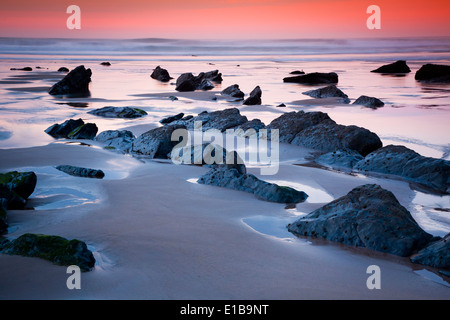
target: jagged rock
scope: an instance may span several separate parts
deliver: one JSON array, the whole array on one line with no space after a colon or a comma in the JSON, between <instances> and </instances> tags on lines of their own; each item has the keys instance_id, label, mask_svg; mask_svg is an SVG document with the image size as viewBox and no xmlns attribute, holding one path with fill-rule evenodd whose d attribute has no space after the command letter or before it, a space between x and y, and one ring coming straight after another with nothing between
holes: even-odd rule
<instances>
[{"instance_id":1,"label":"jagged rock","mask_svg":"<svg viewBox=\"0 0 450 320\"><path fill-rule=\"evenodd\" d=\"M71 71L62 79L52 86L50 90L49 89L49 94L54 95L61 95L76 94L89 95L89 84L91 81L91 76L92 74L91 69L86 69L82 64Z\"/></svg>"},{"instance_id":2,"label":"jagged rock","mask_svg":"<svg viewBox=\"0 0 450 320\"><path fill-rule=\"evenodd\" d=\"M275 129L279 129L279 142L290 143L299 132L311 126L317 125L322 121L329 119L331 120L327 114L322 112L310 112L306 113L302 110L297 112L293 111L294 112L285 113L279 117L273 120L266 128L270 130Z\"/></svg>"},{"instance_id":3,"label":"jagged rock","mask_svg":"<svg viewBox=\"0 0 450 320\"><path fill-rule=\"evenodd\" d=\"M450 82L450 65L425 64L417 71L415 75L415 79L419 81L438 83L446 83Z\"/></svg>"},{"instance_id":4,"label":"jagged rock","mask_svg":"<svg viewBox=\"0 0 450 320\"><path fill-rule=\"evenodd\" d=\"M241 125L247 122L247 117L241 115L238 108L230 108L224 110L209 112L205 111L185 122L186 127L190 130L194 129L194 125L200 123L202 124L202 130L205 131L211 129L215 129L223 132L228 129Z\"/></svg>"},{"instance_id":5,"label":"jagged rock","mask_svg":"<svg viewBox=\"0 0 450 320\"><path fill-rule=\"evenodd\" d=\"M424 247L433 237L420 228L409 212L402 206L391 192L382 188L378 185L368 184L353 189L347 195L335 200L288 225L288 230L297 236L310 236L317 237L354 246L363 247L404 257L409 256Z\"/></svg>"},{"instance_id":6,"label":"jagged rock","mask_svg":"<svg viewBox=\"0 0 450 320\"><path fill-rule=\"evenodd\" d=\"M126 153L130 152L133 143L136 138L132 132L127 130L109 130L99 133L95 138L95 140L104 143L106 149L111 149L118 150L122 151Z\"/></svg>"},{"instance_id":7,"label":"jagged rock","mask_svg":"<svg viewBox=\"0 0 450 320\"><path fill-rule=\"evenodd\" d=\"M96 124L92 123L87 123L78 127L69 133L67 136L68 139L83 139L90 140L94 139L98 131Z\"/></svg>"},{"instance_id":8,"label":"jagged rock","mask_svg":"<svg viewBox=\"0 0 450 320\"><path fill-rule=\"evenodd\" d=\"M414 151L403 146L389 145L371 153L354 165L354 169L364 172L375 172L379 173L399 176L410 181L418 183L441 193L450 193L450 161L446 160L422 156Z\"/></svg>"},{"instance_id":9,"label":"jagged rock","mask_svg":"<svg viewBox=\"0 0 450 320\"><path fill-rule=\"evenodd\" d=\"M317 150L328 152L334 151L338 149L348 149L357 151L364 156L382 147L382 143L379 137L374 133L364 128L352 125L348 126L336 124L333 120L329 119L330 120L321 121L319 124L311 126L301 131L295 136L291 142L291 144L297 145Z\"/></svg>"},{"instance_id":10,"label":"jagged rock","mask_svg":"<svg viewBox=\"0 0 450 320\"><path fill-rule=\"evenodd\" d=\"M356 105L361 105L374 109L385 106L384 105L384 103L380 100L378 98L365 96L366 95L363 95L361 96L352 103Z\"/></svg>"},{"instance_id":11,"label":"jagged rock","mask_svg":"<svg viewBox=\"0 0 450 320\"><path fill-rule=\"evenodd\" d=\"M228 87L221 91L222 96L223 95L230 96L236 98L243 98L244 96L244 94L240 89L238 84L235 84Z\"/></svg>"},{"instance_id":12,"label":"jagged rock","mask_svg":"<svg viewBox=\"0 0 450 320\"><path fill-rule=\"evenodd\" d=\"M167 82L173 79L169 74L169 72L165 69L164 69L159 66L157 66L154 70L151 75L151 78L158 80L162 82Z\"/></svg>"},{"instance_id":13,"label":"jagged rock","mask_svg":"<svg viewBox=\"0 0 450 320\"><path fill-rule=\"evenodd\" d=\"M206 90L214 89L214 85L210 81L218 82L222 82L221 74L216 70L213 71L206 72L206 73L202 72L197 76L195 76L191 73L184 73L180 75L177 79L176 84L176 90L181 92L185 91Z\"/></svg>"},{"instance_id":14,"label":"jagged rock","mask_svg":"<svg viewBox=\"0 0 450 320\"><path fill-rule=\"evenodd\" d=\"M450 268L450 232L447 235L440 239L436 241L430 242L430 244L411 257L410 259L412 262L437 268Z\"/></svg>"},{"instance_id":15,"label":"jagged rock","mask_svg":"<svg viewBox=\"0 0 450 320\"><path fill-rule=\"evenodd\" d=\"M411 72L410 68L407 66L406 61L402 60L400 60L390 64L384 65L376 69L371 71L371 72L378 73L407 73Z\"/></svg>"},{"instance_id":16,"label":"jagged rock","mask_svg":"<svg viewBox=\"0 0 450 320\"><path fill-rule=\"evenodd\" d=\"M213 89L215 87L208 79L204 79L200 82L201 83L197 85L196 89L198 90L202 90L204 91Z\"/></svg>"},{"instance_id":17,"label":"jagged rock","mask_svg":"<svg viewBox=\"0 0 450 320\"><path fill-rule=\"evenodd\" d=\"M179 114L172 116L167 117L159 121L162 124L166 124L171 123L178 120L182 119L184 117L184 113L179 113Z\"/></svg>"},{"instance_id":18,"label":"jagged rock","mask_svg":"<svg viewBox=\"0 0 450 320\"><path fill-rule=\"evenodd\" d=\"M342 98L344 103L350 103L350 100L346 94L339 89L334 85L330 85L330 86L325 87L314 90L303 92L303 94L310 96L314 98L318 98L337 97Z\"/></svg>"},{"instance_id":19,"label":"jagged rock","mask_svg":"<svg viewBox=\"0 0 450 320\"><path fill-rule=\"evenodd\" d=\"M176 90L181 92L190 91L195 91L197 87L196 80L195 76L191 73L183 73L177 78L176 83Z\"/></svg>"},{"instance_id":20,"label":"jagged rock","mask_svg":"<svg viewBox=\"0 0 450 320\"><path fill-rule=\"evenodd\" d=\"M204 78L213 82L221 83L223 81L222 74L223 73L219 73L219 70L214 70L212 71L211 71L204 73Z\"/></svg>"},{"instance_id":21,"label":"jagged rock","mask_svg":"<svg viewBox=\"0 0 450 320\"><path fill-rule=\"evenodd\" d=\"M235 168L218 167L212 169L204 175L198 179L198 183L217 186L251 193L264 200L281 203L297 203L305 201L308 195L302 191L298 191L292 188L281 186L263 181L251 174L243 174Z\"/></svg>"},{"instance_id":22,"label":"jagged rock","mask_svg":"<svg viewBox=\"0 0 450 320\"><path fill-rule=\"evenodd\" d=\"M243 104L246 105L259 105L263 102L261 101L262 91L259 86L256 86L250 93L248 98L244 100Z\"/></svg>"},{"instance_id":23,"label":"jagged rock","mask_svg":"<svg viewBox=\"0 0 450 320\"><path fill-rule=\"evenodd\" d=\"M75 265L79 266L81 271L89 271L93 269L95 265L95 259L92 253L87 247L85 243L77 239L69 240L59 236L36 234L27 233L14 240L3 243L0 252L4 254L25 256L30 257L38 257L52 262L56 264L66 266Z\"/></svg>"},{"instance_id":24,"label":"jagged rock","mask_svg":"<svg viewBox=\"0 0 450 320\"><path fill-rule=\"evenodd\" d=\"M58 170L73 176L81 177L92 178L102 179L105 175L103 171L102 170L87 168L79 167L68 165L60 165L55 168Z\"/></svg>"},{"instance_id":25,"label":"jagged rock","mask_svg":"<svg viewBox=\"0 0 450 320\"><path fill-rule=\"evenodd\" d=\"M142 117L146 115L148 113L141 109L132 107L121 107L105 106L105 107L89 111L88 113L91 114L98 116L109 118L125 118L130 119Z\"/></svg>"},{"instance_id":26,"label":"jagged rock","mask_svg":"<svg viewBox=\"0 0 450 320\"><path fill-rule=\"evenodd\" d=\"M171 140L172 134L175 130L180 129L186 129L185 125L180 125L175 125L165 126L153 129L148 131L137 138L133 143L132 147L131 152L140 155L144 155L153 158L167 159L173 147L180 142Z\"/></svg>"},{"instance_id":27,"label":"jagged rock","mask_svg":"<svg viewBox=\"0 0 450 320\"><path fill-rule=\"evenodd\" d=\"M338 76L337 74L333 72L329 73L324 73L314 72L316 73L311 73L297 76L287 77L282 80L285 82L292 83L315 84L331 84L338 83Z\"/></svg>"},{"instance_id":28,"label":"jagged rock","mask_svg":"<svg viewBox=\"0 0 450 320\"><path fill-rule=\"evenodd\" d=\"M84 125L84 121L81 119L73 120L75 119L70 119L63 122L65 123L59 124L55 124L46 129L45 132L55 138L67 138L70 132L83 125Z\"/></svg>"}]
</instances>

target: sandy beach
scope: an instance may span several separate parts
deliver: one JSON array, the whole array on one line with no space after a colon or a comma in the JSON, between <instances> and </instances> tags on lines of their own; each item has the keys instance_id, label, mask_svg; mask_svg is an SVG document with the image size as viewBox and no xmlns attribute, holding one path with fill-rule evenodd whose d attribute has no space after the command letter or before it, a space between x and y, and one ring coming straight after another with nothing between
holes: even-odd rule
<instances>
[{"instance_id":1,"label":"sandy beach","mask_svg":"<svg viewBox=\"0 0 450 320\"><path fill-rule=\"evenodd\" d=\"M338 124L359 125L379 134L384 144L401 143L424 155L448 160L448 86L417 85L411 75L405 78L376 75L366 72L381 61L333 61L334 68L324 61L302 61L305 70L336 71L343 75L339 85L352 99L368 91L384 100L387 105L377 110L343 104L332 98L312 99L301 92L319 87L282 83L282 77L297 68L298 62L266 63L255 61L229 61L189 58L184 61L165 61L174 77L182 73L220 69L224 74L224 82L210 91L176 92L173 84L157 82L148 75L158 62L110 60L112 67L101 67L97 60L82 61L25 60L54 69L64 64L72 67L83 64L92 68L91 96L83 98L63 98L50 96L46 90L62 76L51 70L36 70L31 73L9 71L9 67L23 65L23 61L2 61L0 70L3 119L0 124L0 172L16 171L34 171L37 176L36 190L27 201L28 210L7 210L9 240L26 233L53 235L85 241L97 261L94 270L81 274L81 290L68 290L66 268L41 259L0 254L0 299L98 299L219 300L392 299L450 300L450 283L434 268L414 264L407 258L309 237L296 237L285 228L288 224L334 200L363 184L377 184L392 192L424 230L435 236L445 236L450 230L448 212L436 210L450 208L449 196L425 193L413 188L407 181L374 175L350 174L308 165L313 150L286 143L280 143L279 171L274 175L262 176L258 164L246 163L247 171L264 180L305 191L309 196L307 200L292 207L262 200L249 193L196 183L210 168L191 165L177 165L168 160L147 159L105 149L102 143L91 140L54 139L43 131L52 124L78 118L98 124L99 130L130 130L136 137L160 125L161 118L181 112L190 115L236 107L250 120L257 118L267 124L287 111L326 111ZM248 94L258 83L263 89L263 105L245 106L220 95L221 90L235 82ZM86 112L108 105L138 107L149 114L139 119L105 119ZM70 176L54 168L63 164L104 170L105 179L92 179ZM369 290L367 267L378 265L381 271L381 290ZM418 59L410 63L415 72L424 61ZM367 79L368 86L359 85L362 78Z\"/></svg>"}]
</instances>

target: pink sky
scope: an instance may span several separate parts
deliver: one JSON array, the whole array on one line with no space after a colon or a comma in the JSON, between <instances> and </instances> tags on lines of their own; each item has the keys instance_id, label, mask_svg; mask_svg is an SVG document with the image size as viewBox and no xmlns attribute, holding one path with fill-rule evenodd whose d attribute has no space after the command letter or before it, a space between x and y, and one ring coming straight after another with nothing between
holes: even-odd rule
<instances>
[{"instance_id":1,"label":"pink sky","mask_svg":"<svg viewBox=\"0 0 450 320\"><path fill-rule=\"evenodd\" d=\"M118 0L73 0L69 1L53 0L26 1L22 0L8 1L2 0L0 16L0 37L46 37L91 38L145 38L149 37L226 39L235 38L316 38L425 36L450 36L450 0L440 0L418 1L412 0L376 0L372 2L356 0L230 0L193 0L189 1L173 0L158 1ZM78 5L81 9L81 30L69 30L66 26L67 15L66 8L72 4ZM381 30L369 30L366 26L366 21L369 16L366 12L367 7L372 4L378 5L381 10Z\"/></svg>"}]
</instances>

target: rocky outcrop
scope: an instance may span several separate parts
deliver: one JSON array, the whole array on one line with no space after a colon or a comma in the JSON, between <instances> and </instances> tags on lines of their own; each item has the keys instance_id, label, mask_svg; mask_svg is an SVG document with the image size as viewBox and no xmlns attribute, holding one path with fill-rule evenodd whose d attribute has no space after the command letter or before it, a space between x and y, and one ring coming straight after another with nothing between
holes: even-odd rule
<instances>
[{"instance_id":1,"label":"rocky outcrop","mask_svg":"<svg viewBox=\"0 0 450 320\"><path fill-rule=\"evenodd\" d=\"M339 89L334 85L330 85L330 86L325 87L314 90L303 92L304 95L306 95L310 96L314 98L320 98L337 97L342 98L343 103L350 103L350 100L346 94Z\"/></svg>"},{"instance_id":2,"label":"rocky outcrop","mask_svg":"<svg viewBox=\"0 0 450 320\"><path fill-rule=\"evenodd\" d=\"M297 203L305 201L308 195L302 191L298 191L292 188L269 183L259 179L255 175L239 172L236 168L218 167L212 169L204 175L198 179L198 183L217 186L245 192L251 193L261 199L268 201L282 203Z\"/></svg>"},{"instance_id":3,"label":"rocky outcrop","mask_svg":"<svg viewBox=\"0 0 450 320\"><path fill-rule=\"evenodd\" d=\"M91 114L98 116L109 118L121 118L132 119L142 117L148 115L146 114L148 113L141 109L132 107L121 107L105 106L105 107L89 111L88 113Z\"/></svg>"},{"instance_id":4,"label":"rocky outcrop","mask_svg":"<svg viewBox=\"0 0 450 320\"><path fill-rule=\"evenodd\" d=\"M105 149L119 150L126 153L130 152L133 143L136 138L132 132L127 130L109 130L99 133L95 138L95 140L105 144Z\"/></svg>"},{"instance_id":5,"label":"rocky outcrop","mask_svg":"<svg viewBox=\"0 0 450 320\"><path fill-rule=\"evenodd\" d=\"M425 64L417 71L415 75L415 79L419 81L435 83L450 83L450 65Z\"/></svg>"},{"instance_id":6,"label":"rocky outcrop","mask_svg":"<svg viewBox=\"0 0 450 320\"><path fill-rule=\"evenodd\" d=\"M182 125L178 125L173 124L153 129L148 131L144 133L135 140L134 141L131 149L131 153L142 155L152 158L167 159L174 146L180 142L171 140L172 134L175 130L180 129L186 129L186 126Z\"/></svg>"},{"instance_id":7,"label":"rocky outcrop","mask_svg":"<svg viewBox=\"0 0 450 320\"><path fill-rule=\"evenodd\" d=\"M69 165L61 165L54 167L58 170L73 176L89 178L93 178L102 179L105 175L103 171L102 170L87 168L80 167Z\"/></svg>"},{"instance_id":8,"label":"rocky outcrop","mask_svg":"<svg viewBox=\"0 0 450 320\"><path fill-rule=\"evenodd\" d=\"M230 86L221 91L221 95L228 96L235 98L243 98L245 94L240 89L238 84L234 84Z\"/></svg>"},{"instance_id":9,"label":"rocky outcrop","mask_svg":"<svg viewBox=\"0 0 450 320\"><path fill-rule=\"evenodd\" d=\"M162 68L159 66L157 66L153 71L151 75L151 78L158 80L162 82L167 82L174 78L172 78L167 70Z\"/></svg>"},{"instance_id":10,"label":"rocky outcrop","mask_svg":"<svg viewBox=\"0 0 450 320\"><path fill-rule=\"evenodd\" d=\"M250 93L248 98L244 100L243 104L246 105L260 105L262 102L261 98L262 94L262 91L259 86L256 86Z\"/></svg>"},{"instance_id":11,"label":"rocky outcrop","mask_svg":"<svg viewBox=\"0 0 450 320\"><path fill-rule=\"evenodd\" d=\"M77 239L69 240L59 236L27 233L12 241L7 241L3 242L1 247L0 252L4 254L15 255L19 255L29 257L38 257L52 262L56 264L65 266L76 265L80 268L81 271L89 271L93 269L95 265L95 259L92 253L87 247L86 243Z\"/></svg>"},{"instance_id":12,"label":"rocky outcrop","mask_svg":"<svg viewBox=\"0 0 450 320\"><path fill-rule=\"evenodd\" d=\"M55 138L80 139L93 139L97 133L98 129L96 125L92 123L85 124L82 119L73 120L75 119L70 119L61 124L55 124L46 129L45 132Z\"/></svg>"},{"instance_id":13,"label":"rocky outcrop","mask_svg":"<svg viewBox=\"0 0 450 320\"><path fill-rule=\"evenodd\" d=\"M382 73L386 74L393 73L407 73L411 72L410 68L407 66L406 61L402 60L400 60L390 64L384 65L376 69L371 71L371 72L378 73Z\"/></svg>"},{"instance_id":14,"label":"rocky outcrop","mask_svg":"<svg viewBox=\"0 0 450 320\"><path fill-rule=\"evenodd\" d=\"M62 79L51 87L48 94L55 95L89 95L89 84L91 81L91 76L92 74L91 69L86 69L82 64L71 71Z\"/></svg>"},{"instance_id":15,"label":"rocky outcrop","mask_svg":"<svg viewBox=\"0 0 450 320\"><path fill-rule=\"evenodd\" d=\"M335 200L288 225L288 230L297 236L309 236L321 238L353 246L364 247L378 251L406 257L411 255L424 247L433 237L423 230L414 220L409 212L402 206L391 192L382 188L378 185L369 184L358 187L350 191L347 195Z\"/></svg>"},{"instance_id":16,"label":"rocky outcrop","mask_svg":"<svg viewBox=\"0 0 450 320\"><path fill-rule=\"evenodd\" d=\"M450 268L450 232L447 235L440 239L432 242L427 246L411 257L410 259L412 262L437 268Z\"/></svg>"},{"instance_id":17,"label":"rocky outcrop","mask_svg":"<svg viewBox=\"0 0 450 320\"><path fill-rule=\"evenodd\" d=\"M356 105L361 105L374 109L379 108L384 106L384 104L380 99L363 95L361 96L352 103Z\"/></svg>"},{"instance_id":18,"label":"rocky outcrop","mask_svg":"<svg viewBox=\"0 0 450 320\"><path fill-rule=\"evenodd\" d=\"M316 72L314 73L310 73L302 75L287 77L282 80L285 82L291 83L312 84L333 84L338 83L338 76L337 74L333 72L327 73L322 73Z\"/></svg>"},{"instance_id":19,"label":"rocky outcrop","mask_svg":"<svg viewBox=\"0 0 450 320\"><path fill-rule=\"evenodd\" d=\"M450 161L446 160L427 157L422 156L414 151L403 146L389 145L373 152L368 155L362 160L355 164L354 169L364 172L373 172L399 176L407 180L420 184L440 193L450 193Z\"/></svg>"}]
</instances>

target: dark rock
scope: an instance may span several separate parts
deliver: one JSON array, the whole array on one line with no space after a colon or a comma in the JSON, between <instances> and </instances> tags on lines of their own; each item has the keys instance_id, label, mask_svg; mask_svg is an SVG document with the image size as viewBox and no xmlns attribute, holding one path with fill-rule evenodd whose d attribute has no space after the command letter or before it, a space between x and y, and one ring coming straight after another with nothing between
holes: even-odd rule
<instances>
[{"instance_id":1,"label":"dark rock","mask_svg":"<svg viewBox=\"0 0 450 320\"><path fill-rule=\"evenodd\" d=\"M364 158L359 152L353 150L345 149L340 149L318 156L314 161L319 164L336 169L352 169L354 165L358 162Z\"/></svg>"},{"instance_id":2,"label":"dark rock","mask_svg":"<svg viewBox=\"0 0 450 320\"><path fill-rule=\"evenodd\" d=\"M243 174L235 168L218 167L214 168L198 179L198 183L212 185L250 193L264 200L281 203L297 203L305 201L307 197L306 193L294 189L289 187L280 186L260 180L255 176L251 174Z\"/></svg>"},{"instance_id":3,"label":"dark rock","mask_svg":"<svg viewBox=\"0 0 450 320\"><path fill-rule=\"evenodd\" d=\"M306 113L303 111L297 111L299 112L292 111L294 112L285 113L279 117L273 120L267 127L268 130L275 129L279 129L279 142L290 143L299 132L311 126L317 125L322 121L327 120L331 120L326 113L318 112L310 112Z\"/></svg>"},{"instance_id":4,"label":"dark rock","mask_svg":"<svg viewBox=\"0 0 450 320\"><path fill-rule=\"evenodd\" d=\"M222 74L223 73L219 73L219 70L215 70L207 72L204 75L205 79L209 80L213 82L221 83L223 81Z\"/></svg>"},{"instance_id":5,"label":"dark rock","mask_svg":"<svg viewBox=\"0 0 450 320\"><path fill-rule=\"evenodd\" d=\"M32 68L30 67L25 67L23 68L10 68L10 70L25 71L32 71Z\"/></svg>"},{"instance_id":6,"label":"dark rock","mask_svg":"<svg viewBox=\"0 0 450 320\"><path fill-rule=\"evenodd\" d=\"M101 62L100 65L106 66L110 66L112 64L109 62Z\"/></svg>"},{"instance_id":7,"label":"dark rock","mask_svg":"<svg viewBox=\"0 0 450 320\"><path fill-rule=\"evenodd\" d=\"M197 76L195 76L191 73L184 73L179 76L176 82L176 90L181 92L184 91L207 90L213 89L214 85L210 81L218 82L222 82L221 74L217 70L206 72L206 73L202 72Z\"/></svg>"},{"instance_id":8,"label":"dark rock","mask_svg":"<svg viewBox=\"0 0 450 320\"><path fill-rule=\"evenodd\" d=\"M157 66L154 70L151 75L151 78L158 80L162 82L167 82L173 79L169 74L169 72L165 69L164 69L159 66Z\"/></svg>"},{"instance_id":9,"label":"dark rock","mask_svg":"<svg viewBox=\"0 0 450 320\"><path fill-rule=\"evenodd\" d=\"M213 89L215 87L208 79L204 79L200 82L201 83L197 85L196 89L198 90L202 90L204 91Z\"/></svg>"},{"instance_id":10,"label":"dark rock","mask_svg":"<svg viewBox=\"0 0 450 320\"><path fill-rule=\"evenodd\" d=\"M278 107L285 107L287 106L283 103L282 103L278 105L276 106Z\"/></svg>"},{"instance_id":11,"label":"dark rock","mask_svg":"<svg viewBox=\"0 0 450 320\"><path fill-rule=\"evenodd\" d=\"M263 102L261 101L262 91L259 86L256 86L250 93L248 98L244 100L243 104L246 105L259 105Z\"/></svg>"},{"instance_id":12,"label":"dark rock","mask_svg":"<svg viewBox=\"0 0 450 320\"><path fill-rule=\"evenodd\" d=\"M178 100L179 99L175 96L169 96L169 99L172 101Z\"/></svg>"},{"instance_id":13,"label":"dark rock","mask_svg":"<svg viewBox=\"0 0 450 320\"><path fill-rule=\"evenodd\" d=\"M75 95L81 94L82 95L89 95L89 84L91 81L91 76L92 74L91 69L86 69L82 64L68 73L65 77L55 84L52 87L49 91L49 94L54 95L66 95L70 94Z\"/></svg>"},{"instance_id":14,"label":"dark rock","mask_svg":"<svg viewBox=\"0 0 450 320\"><path fill-rule=\"evenodd\" d=\"M303 92L303 94L310 96L314 98L321 98L336 97L343 98L343 102L346 103L350 103L350 100L346 94L339 89L334 85L330 85L330 86L325 87L314 90Z\"/></svg>"},{"instance_id":15,"label":"dark rock","mask_svg":"<svg viewBox=\"0 0 450 320\"><path fill-rule=\"evenodd\" d=\"M382 147L382 143L379 137L374 133L364 128L352 125L347 126L336 124L332 119L323 121L316 125L308 127L297 134L291 142L293 144L317 150L328 152L334 151L338 149L348 149L357 151L364 156Z\"/></svg>"},{"instance_id":16,"label":"dark rock","mask_svg":"<svg viewBox=\"0 0 450 320\"><path fill-rule=\"evenodd\" d=\"M92 178L102 179L105 175L103 171L101 170L88 168L78 167L70 165L60 165L55 168L58 170L73 176L81 177Z\"/></svg>"},{"instance_id":17,"label":"dark rock","mask_svg":"<svg viewBox=\"0 0 450 320\"><path fill-rule=\"evenodd\" d=\"M172 141L172 134L175 130L180 129L186 129L185 125L170 125L153 129L148 131L137 138L133 143L132 147L131 152L140 155L144 155L153 158L167 159L174 146L180 142L178 141Z\"/></svg>"},{"instance_id":18,"label":"dark rock","mask_svg":"<svg viewBox=\"0 0 450 320\"><path fill-rule=\"evenodd\" d=\"M54 236L38 234L33 234L27 233L14 240L2 245L1 253L13 255L18 255L30 257L38 257L52 262L56 264L66 266L75 265L79 266L81 271L90 271L95 265L95 259L92 253L84 242L76 239L68 240L59 236Z\"/></svg>"},{"instance_id":19,"label":"dark rock","mask_svg":"<svg viewBox=\"0 0 450 320\"><path fill-rule=\"evenodd\" d=\"M136 138L132 132L127 130L108 130L102 132L95 137L95 140L101 142L105 144L105 149L111 149L118 150L122 151L126 153L130 152L133 143Z\"/></svg>"},{"instance_id":20,"label":"dark rock","mask_svg":"<svg viewBox=\"0 0 450 320\"><path fill-rule=\"evenodd\" d=\"M431 240L432 236L423 230L414 220L410 213L401 205L393 194L377 185L370 184L358 187L352 190L346 195L312 212L288 226L288 230L298 236L310 236L317 237L354 246L363 247L404 257L409 256L424 247Z\"/></svg>"},{"instance_id":21,"label":"dark rock","mask_svg":"<svg viewBox=\"0 0 450 320\"><path fill-rule=\"evenodd\" d=\"M415 79L419 81L439 83L446 83L450 82L450 66L448 65L425 64L417 71L415 75Z\"/></svg>"},{"instance_id":22,"label":"dark rock","mask_svg":"<svg viewBox=\"0 0 450 320\"><path fill-rule=\"evenodd\" d=\"M337 74L333 72L329 73L322 73L314 72L316 73L311 73L297 76L289 77L284 78L283 81L286 82L291 83L314 84L331 84L338 83L338 76Z\"/></svg>"},{"instance_id":23,"label":"dark rock","mask_svg":"<svg viewBox=\"0 0 450 320\"><path fill-rule=\"evenodd\" d=\"M98 131L96 124L92 123L86 123L77 128L70 132L67 136L68 139L85 139L90 140L94 139Z\"/></svg>"},{"instance_id":24,"label":"dark rock","mask_svg":"<svg viewBox=\"0 0 450 320\"><path fill-rule=\"evenodd\" d=\"M402 60L400 60L390 64L384 65L376 69L371 71L371 72L388 74L389 73L407 73L411 72L410 68L407 66L406 61Z\"/></svg>"},{"instance_id":25,"label":"dark rock","mask_svg":"<svg viewBox=\"0 0 450 320\"><path fill-rule=\"evenodd\" d=\"M176 83L176 90L181 92L190 91L195 91L197 87L196 81L196 77L191 73L183 73L177 78Z\"/></svg>"},{"instance_id":26,"label":"dark rock","mask_svg":"<svg viewBox=\"0 0 450 320\"><path fill-rule=\"evenodd\" d=\"M146 115L148 113L141 109L132 107L121 107L105 106L105 107L89 111L88 113L91 114L108 118L123 118L132 119L142 117Z\"/></svg>"},{"instance_id":27,"label":"dark rock","mask_svg":"<svg viewBox=\"0 0 450 320\"><path fill-rule=\"evenodd\" d=\"M69 72L70 70L69 69L65 67L62 67L57 70L59 72Z\"/></svg>"},{"instance_id":28,"label":"dark rock","mask_svg":"<svg viewBox=\"0 0 450 320\"><path fill-rule=\"evenodd\" d=\"M353 166L355 170L359 170L363 172L375 172L379 173L399 176L405 179L425 186L441 193L450 193L450 161L446 160L422 156L414 151L403 146L389 145L373 152Z\"/></svg>"},{"instance_id":29,"label":"dark rock","mask_svg":"<svg viewBox=\"0 0 450 320\"><path fill-rule=\"evenodd\" d=\"M259 137L259 131L266 128L265 124L259 119L254 119L246 122L233 128L234 130L236 135L249 137L253 135L254 134L258 134Z\"/></svg>"},{"instance_id":30,"label":"dark rock","mask_svg":"<svg viewBox=\"0 0 450 320\"><path fill-rule=\"evenodd\" d=\"M305 72L304 71L296 70L291 72L290 73L290 74L294 74L299 75L305 74Z\"/></svg>"},{"instance_id":31,"label":"dark rock","mask_svg":"<svg viewBox=\"0 0 450 320\"><path fill-rule=\"evenodd\" d=\"M33 172L23 172L11 171L13 172L0 173L0 185L6 186L9 190L15 193L26 200L34 191L37 181L37 175ZM1 196L0 198L6 198Z\"/></svg>"},{"instance_id":32,"label":"dark rock","mask_svg":"<svg viewBox=\"0 0 450 320\"><path fill-rule=\"evenodd\" d=\"M182 119L184 117L184 113L179 113L179 114L172 116L167 117L159 121L162 124L167 124L175 121L178 120Z\"/></svg>"},{"instance_id":33,"label":"dark rock","mask_svg":"<svg viewBox=\"0 0 450 320\"><path fill-rule=\"evenodd\" d=\"M223 132L228 129L241 125L247 122L247 117L241 115L238 108L230 108L224 110L209 112L204 111L197 116L185 122L186 127L190 130L194 129L195 122L202 124L202 130L205 131L211 129L215 129Z\"/></svg>"},{"instance_id":34,"label":"dark rock","mask_svg":"<svg viewBox=\"0 0 450 320\"><path fill-rule=\"evenodd\" d=\"M438 268L450 268L450 232L445 237L441 239L436 241L430 242L430 244L421 250L416 254L410 258L411 262Z\"/></svg>"},{"instance_id":35,"label":"dark rock","mask_svg":"<svg viewBox=\"0 0 450 320\"><path fill-rule=\"evenodd\" d=\"M81 119L76 120L72 119L68 119L70 120L66 120L63 124L55 124L46 129L45 132L55 138L67 138L70 132L83 125L84 125L84 121Z\"/></svg>"},{"instance_id":36,"label":"dark rock","mask_svg":"<svg viewBox=\"0 0 450 320\"><path fill-rule=\"evenodd\" d=\"M236 98L243 98L244 96L244 94L240 89L238 84L234 84L222 90L221 94L223 95L230 96Z\"/></svg>"},{"instance_id":37,"label":"dark rock","mask_svg":"<svg viewBox=\"0 0 450 320\"><path fill-rule=\"evenodd\" d=\"M362 95L352 103L356 105L361 105L374 109L385 106L384 105L384 103L380 100L379 99L374 97L370 97Z\"/></svg>"},{"instance_id":38,"label":"dark rock","mask_svg":"<svg viewBox=\"0 0 450 320\"><path fill-rule=\"evenodd\" d=\"M7 199L3 198L0 198L0 235L6 233L7 231L8 226L7 217Z\"/></svg>"}]
</instances>

